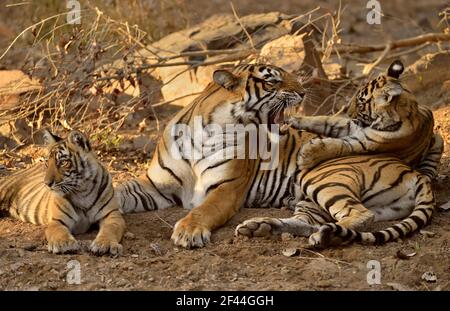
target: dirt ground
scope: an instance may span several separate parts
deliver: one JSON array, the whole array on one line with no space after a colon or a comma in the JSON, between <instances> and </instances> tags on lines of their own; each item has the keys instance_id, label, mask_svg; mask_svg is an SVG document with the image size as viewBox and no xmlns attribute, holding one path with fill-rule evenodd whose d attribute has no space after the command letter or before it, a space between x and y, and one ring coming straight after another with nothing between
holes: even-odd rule
<instances>
[{"instance_id":1,"label":"dirt ground","mask_svg":"<svg viewBox=\"0 0 450 311\"><path fill-rule=\"evenodd\" d=\"M382 246L369 246L353 245L316 252L306 249L307 240L303 238L277 237L266 239L261 238L249 240L233 237L236 225L248 218L258 216L288 216L292 213L286 210L264 209L244 209L223 227L213 233L211 244L202 249L188 250L175 247L170 240L172 225L188 212L180 208L173 208L165 210L124 216L129 229L123 241L124 251L123 256L117 258L92 256L87 251L88 243L95 238L96 231L77 236L86 248L78 254L64 255L51 255L46 251L43 227L22 223L9 218L0 218L0 290L393 290L405 289L422 290L450 290L450 212L438 211L425 232L416 234L409 238ZM366 11L359 1L345 1L347 10L343 19L343 38L361 43L378 43L419 34L434 28L438 21L436 17L429 23L426 17L433 16L445 5L446 1L398 1L386 2L386 21L380 26L373 26L369 32L365 20ZM450 106L435 111L436 123L445 139L446 147L436 186L438 205L450 201ZM325 1L270 1L253 0L237 2L236 7L240 15L275 10L291 14L295 14L315 8L316 2L335 9L336 5ZM116 182L143 171L148 154L112 153L100 153L101 159L109 165ZM230 12L228 0L196 0L186 2L187 10L195 12L190 16L189 23L194 23L216 12ZM14 157L1 159L0 174L5 174L2 166L17 169L29 164L42 154L31 147L22 154L29 154L17 161ZM372 259L381 263L381 284L369 285L366 278L370 270L367 265ZM80 262L81 284L69 284L66 277L71 270L72 259ZM174 112L166 107L159 115L162 127ZM421 277L426 272L433 272L438 277L436 282L426 282ZM288 248L298 248L300 253L291 257L284 256L282 251ZM4 62L0 67L15 68L13 63ZM200 6L204 10L193 10Z\"/></svg>"}]
</instances>

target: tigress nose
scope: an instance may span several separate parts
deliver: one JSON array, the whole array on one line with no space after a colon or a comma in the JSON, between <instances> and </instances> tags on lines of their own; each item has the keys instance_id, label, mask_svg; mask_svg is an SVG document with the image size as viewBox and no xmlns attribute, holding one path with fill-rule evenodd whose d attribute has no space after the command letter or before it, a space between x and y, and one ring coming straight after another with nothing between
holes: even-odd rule
<instances>
[{"instance_id":1,"label":"tigress nose","mask_svg":"<svg viewBox=\"0 0 450 311\"><path fill-rule=\"evenodd\" d=\"M306 95L304 94L306 93L302 92L295 91L295 93L300 97L302 98Z\"/></svg>"},{"instance_id":2,"label":"tigress nose","mask_svg":"<svg viewBox=\"0 0 450 311\"><path fill-rule=\"evenodd\" d=\"M53 179L46 178L45 177L44 182L47 186L51 188L54 184L55 184Z\"/></svg>"}]
</instances>

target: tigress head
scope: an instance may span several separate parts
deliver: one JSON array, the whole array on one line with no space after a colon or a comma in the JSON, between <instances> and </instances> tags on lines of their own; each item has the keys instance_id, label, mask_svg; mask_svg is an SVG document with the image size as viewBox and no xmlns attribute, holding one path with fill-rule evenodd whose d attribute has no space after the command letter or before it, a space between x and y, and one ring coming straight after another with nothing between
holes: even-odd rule
<instances>
[{"instance_id":1,"label":"tigress head","mask_svg":"<svg viewBox=\"0 0 450 311\"><path fill-rule=\"evenodd\" d=\"M49 148L48 157L46 164L45 184L52 189L63 194L75 193L80 190L81 185L84 191L87 182L95 176L98 168L98 161L92 151L87 137L79 131L73 130L69 134L64 140L48 131L44 131L44 139Z\"/></svg>"},{"instance_id":2,"label":"tigress head","mask_svg":"<svg viewBox=\"0 0 450 311\"><path fill-rule=\"evenodd\" d=\"M250 64L248 65L237 66L233 71L223 70L218 70L214 72L213 77L215 83L231 92L239 94L242 98L242 102L234 107L232 114L239 123L278 124L284 123L284 110L289 107L295 105L300 104L304 97L304 89L298 78L282 69L271 65Z\"/></svg>"},{"instance_id":3,"label":"tigress head","mask_svg":"<svg viewBox=\"0 0 450 311\"><path fill-rule=\"evenodd\" d=\"M367 127L369 126L377 130L384 131L397 131L402 125L402 119L404 119L406 110L404 106L406 101L401 101L402 97L408 97L407 92L401 85L399 78L404 70L403 64L399 60L395 60L389 67L387 71L376 78L370 81L359 90L354 100L351 104L347 113L351 117L361 126Z\"/></svg>"}]
</instances>

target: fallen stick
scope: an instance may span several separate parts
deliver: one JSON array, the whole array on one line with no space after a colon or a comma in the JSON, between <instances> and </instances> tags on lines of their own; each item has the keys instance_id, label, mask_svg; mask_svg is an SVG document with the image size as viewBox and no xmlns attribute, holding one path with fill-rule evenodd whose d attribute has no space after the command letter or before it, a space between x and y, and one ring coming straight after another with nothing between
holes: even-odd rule
<instances>
[{"instance_id":1,"label":"fallen stick","mask_svg":"<svg viewBox=\"0 0 450 311\"><path fill-rule=\"evenodd\" d=\"M450 34L438 33L431 33L409 38L391 42L391 50L394 49L418 45L425 43L431 42L450 41ZM384 43L379 45L366 46L354 45L347 45L334 47L332 51L333 54L342 53L342 54L349 53L368 53L377 51L381 51L385 50L386 46ZM320 52L324 52L323 48L316 49Z\"/></svg>"}]
</instances>

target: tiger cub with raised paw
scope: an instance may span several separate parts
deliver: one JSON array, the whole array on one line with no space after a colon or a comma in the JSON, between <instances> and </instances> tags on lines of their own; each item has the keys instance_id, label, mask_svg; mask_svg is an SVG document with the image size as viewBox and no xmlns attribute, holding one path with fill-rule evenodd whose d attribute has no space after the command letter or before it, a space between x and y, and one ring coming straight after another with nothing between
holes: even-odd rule
<instances>
[{"instance_id":1,"label":"tiger cub with raised paw","mask_svg":"<svg viewBox=\"0 0 450 311\"><path fill-rule=\"evenodd\" d=\"M399 158L430 178L434 178L437 173L436 165L443 149L443 140L438 133L433 134L434 121L432 111L426 107L418 105L415 96L403 88L399 78L404 70L403 64L397 60L392 63L386 72L373 79L360 89L352 102L337 115L331 116L308 116L289 119L290 126L296 129L309 131L327 137L313 139L302 147L298 160L299 169L310 168L323 161L349 155L382 153L391 154ZM347 115L341 113L345 111Z\"/></svg>"},{"instance_id":2,"label":"tiger cub with raised paw","mask_svg":"<svg viewBox=\"0 0 450 311\"><path fill-rule=\"evenodd\" d=\"M22 221L40 225L47 225L45 232L49 253L67 253L76 251L81 247L72 234L85 233L95 222L100 224L99 233L90 246L90 252L99 255L109 253L115 255L122 253L121 240L126 227L124 219L119 211L112 184L111 176L96 157L86 136L78 131L71 131L67 138L62 139L45 130L44 139L48 147L48 158L45 162L8 176L0 181L0 211L8 212L12 216Z\"/></svg>"}]
</instances>

